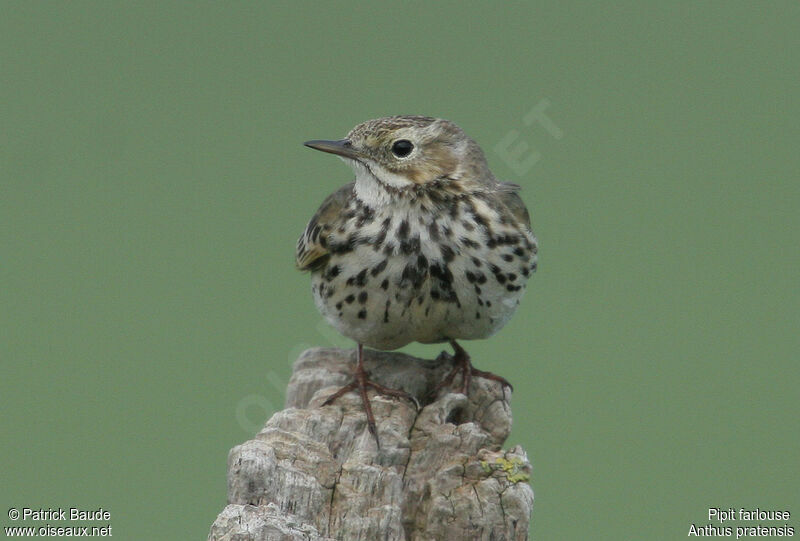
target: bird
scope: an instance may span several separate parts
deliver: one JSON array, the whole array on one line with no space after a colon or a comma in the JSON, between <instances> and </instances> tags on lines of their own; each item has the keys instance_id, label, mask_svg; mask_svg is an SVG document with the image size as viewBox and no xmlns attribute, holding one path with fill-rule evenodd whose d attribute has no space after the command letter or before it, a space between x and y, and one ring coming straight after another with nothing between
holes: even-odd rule
<instances>
[{"instance_id":1,"label":"bird","mask_svg":"<svg viewBox=\"0 0 800 541\"><path fill-rule=\"evenodd\" d=\"M403 390L386 388L370 379L364 367L364 346L380 350L393 350L414 342L428 344L449 342L454 350L452 369L433 391L452 384L457 374L462 373L460 392L468 395L472 376L494 380L511 388L506 378L475 368L459 340L486 339L501 329L514 314L525 291L528 280L537 269L538 241L532 230L530 216L516 184L498 181L489 169L483 149L454 123L444 119L417 115L400 115L369 120L354 127L343 140L308 140L304 146L338 156L353 169L355 179L327 196L296 243L296 267L310 273L314 303L324 318L343 335L357 342L354 380L331 395L322 405L328 405L347 392L359 391L370 431L378 441L375 420L367 393L369 387L380 394L417 401Z\"/></svg>"}]
</instances>

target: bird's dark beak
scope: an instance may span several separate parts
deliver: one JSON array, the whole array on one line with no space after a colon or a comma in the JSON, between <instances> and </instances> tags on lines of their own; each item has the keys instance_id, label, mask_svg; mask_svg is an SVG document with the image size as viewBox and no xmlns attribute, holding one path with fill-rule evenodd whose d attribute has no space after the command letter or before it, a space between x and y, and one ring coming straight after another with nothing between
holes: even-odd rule
<instances>
[{"instance_id":1,"label":"bird's dark beak","mask_svg":"<svg viewBox=\"0 0 800 541\"><path fill-rule=\"evenodd\" d=\"M352 159L357 159L361 156L356 150L352 148L351 142L347 139L340 140L313 140L305 142L304 145L310 148Z\"/></svg>"}]
</instances>

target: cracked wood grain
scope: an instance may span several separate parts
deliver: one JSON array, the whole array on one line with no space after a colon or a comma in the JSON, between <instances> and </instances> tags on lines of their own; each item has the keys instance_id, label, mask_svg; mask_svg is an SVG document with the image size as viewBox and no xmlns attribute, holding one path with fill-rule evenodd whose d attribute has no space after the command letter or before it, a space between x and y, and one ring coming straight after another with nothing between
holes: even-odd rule
<instances>
[{"instance_id":1,"label":"cracked wood grain","mask_svg":"<svg viewBox=\"0 0 800 541\"><path fill-rule=\"evenodd\" d=\"M424 406L418 413L409 402L370 394L382 447L369 434L360 399L355 393L349 393L330 406L320 407L325 398L350 380L355 355L349 350L315 348L305 351L296 362L288 388L285 409L273 415L255 438L231 449L228 461L228 503L211 527L209 541L340 541L527 540L534 495L528 481L532 470L524 451L518 446L505 451L501 448L511 429L510 392L496 382L474 377L469 398L443 389L433 402L425 402L426 395L451 367L451 357L443 353L436 361L422 360L399 353L367 351L366 367L377 382L412 393Z\"/></svg>"}]
</instances>

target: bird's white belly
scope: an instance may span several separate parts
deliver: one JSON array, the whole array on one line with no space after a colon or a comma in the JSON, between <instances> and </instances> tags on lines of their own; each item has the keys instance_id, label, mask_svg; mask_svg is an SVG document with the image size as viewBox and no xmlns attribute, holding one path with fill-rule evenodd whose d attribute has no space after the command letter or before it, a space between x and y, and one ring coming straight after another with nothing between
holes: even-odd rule
<instances>
[{"instance_id":1,"label":"bird's white belly","mask_svg":"<svg viewBox=\"0 0 800 541\"><path fill-rule=\"evenodd\" d=\"M433 343L453 339L472 339L489 337L504 326L517 309L535 254L513 255L514 246L486 246L474 229L466 229L460 224L440 217L431 223L408 215L405 220L383 220L378 215L371 226L364 227L358 240L341 253L332 253L325 267L313 273L312 289L316 305L327 321L345 335L358 342L377 349L395 349L411 342Z\"/></svg>"}]
</instances>

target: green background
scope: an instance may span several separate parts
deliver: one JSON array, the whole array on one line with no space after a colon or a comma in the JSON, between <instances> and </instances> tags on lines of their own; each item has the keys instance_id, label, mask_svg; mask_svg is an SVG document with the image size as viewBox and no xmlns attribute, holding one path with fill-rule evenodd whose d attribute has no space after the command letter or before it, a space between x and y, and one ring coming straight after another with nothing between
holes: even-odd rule
<instances>
[{"instance_id":1,"label":"green background","mask_svg":"<svg viewBox=\"0 0 800 541\"><path fill-rule=\"evenodd\" d=\"M477 364L513 380L515 428L508 444L523 444L534 465L535 506L532 533L535 539L680 539L692 523L706 524L708 506L780 508L800 514L798 383L800 144L800 5L796 2L551 2L512 7L460 3L308 4L149 2L3 2L0 23L0 351L2 365L0 403L0 526L10 506L102 506L111 510L113 533L117 539L202 539L225 502L225 460L230 447L249 438L272 410L280 408L291 362L305 345L349 344L323 325L311 301L309 279L293 269L294 241L322 199L352 175L337 159L301 147L310 138L338 138L362 120L390 114L421 113L453 119L483 146L496 176L521 184L541 243L540 268L516 317L493 339L467 344ZM493 148L512 131L541 159L522 177ZM564 136L557 140L540 124L526 126L522 117L541 101ZM406 351L435 357L437 347L414 345Z\"/></svg>"}]
</instances>

